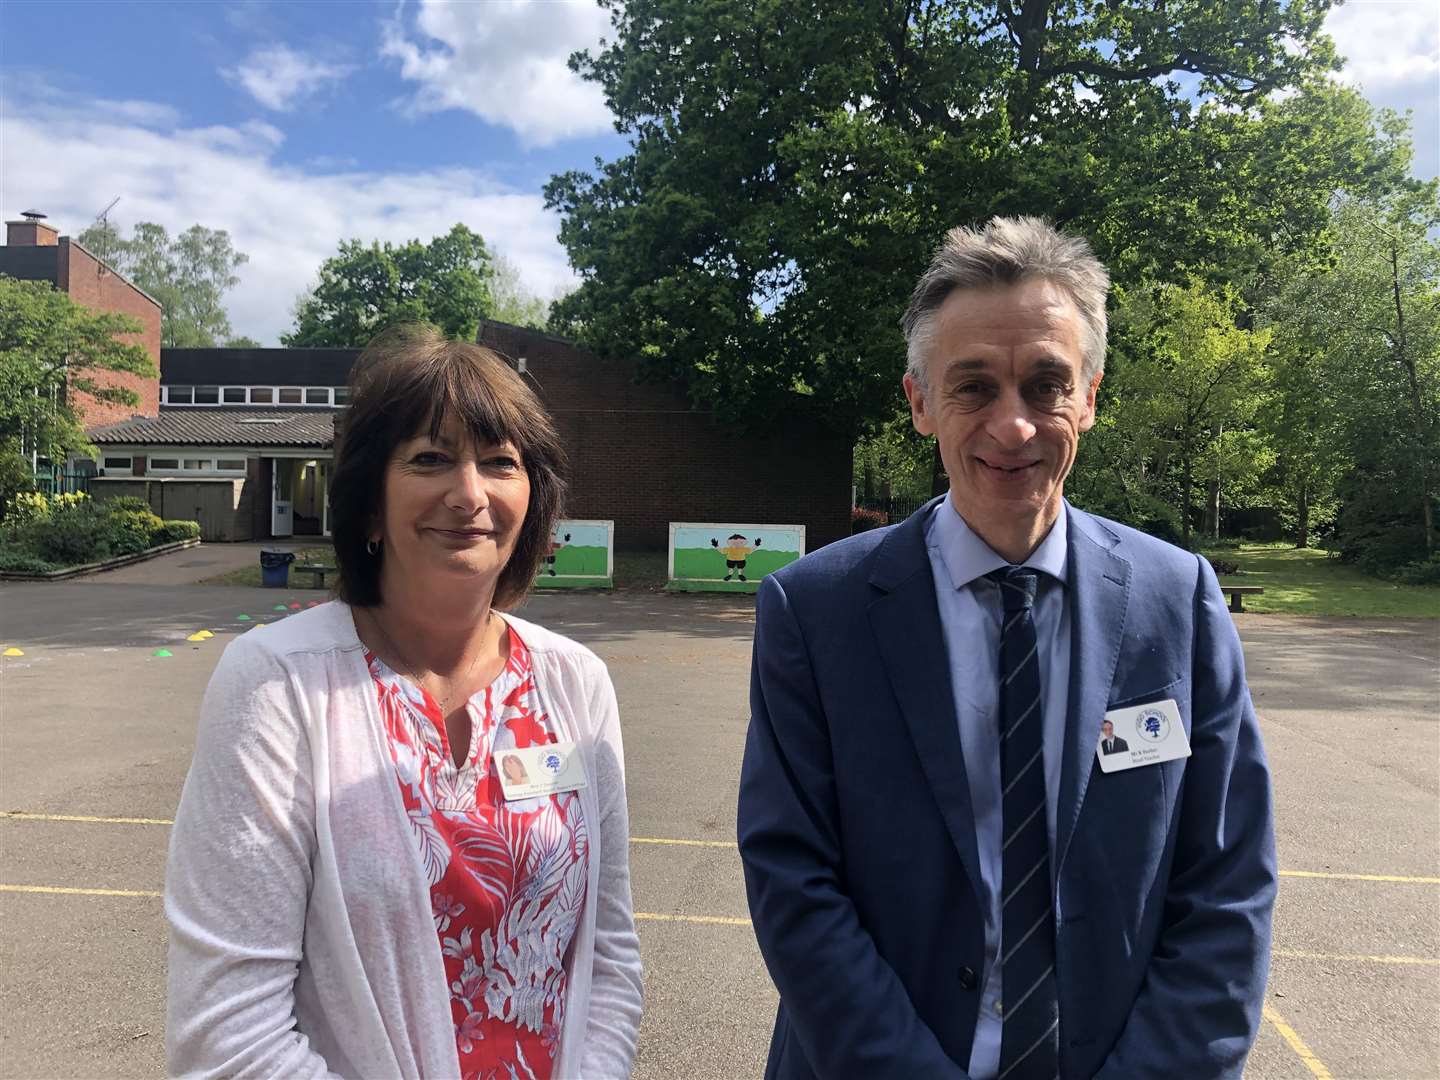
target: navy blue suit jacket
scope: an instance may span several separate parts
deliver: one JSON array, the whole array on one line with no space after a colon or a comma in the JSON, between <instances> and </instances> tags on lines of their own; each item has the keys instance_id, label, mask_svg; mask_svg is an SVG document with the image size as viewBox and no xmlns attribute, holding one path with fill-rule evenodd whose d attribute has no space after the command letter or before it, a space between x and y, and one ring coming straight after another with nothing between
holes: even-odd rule
<instances>
[{"instance_id":1,"label":"navy blue suit jacket","mask_svg":"<svg viewBox=\"0 0 1440 1080\"><path fill-rule=\"evenodd\" d=\"M963 1077L969 1061L983 976L984 938L976 839L943 634L925 539L926 507L903 523L831 545L764 579L758 594L750 724L740 785L738 834L755 934L781 998L766 1076L777 1078ZM1260 1021L1277 878L1269 774L1244 675L1241 646L1210 566L1199 557L1067 505L1072 661L1053 863L1063 1078L1238 1077ZM1104 775L1095 754L1106 710L1174 698L1192 746L1191 758Z\"/></svg>"}]
</instances>

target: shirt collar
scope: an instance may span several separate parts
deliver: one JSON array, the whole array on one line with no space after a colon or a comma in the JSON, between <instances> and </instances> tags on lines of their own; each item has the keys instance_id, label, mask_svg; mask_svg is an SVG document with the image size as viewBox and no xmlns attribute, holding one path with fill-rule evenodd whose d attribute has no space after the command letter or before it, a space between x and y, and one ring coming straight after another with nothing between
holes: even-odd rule
<instances>
[{"instance_id":1,"label":"shirt collar","mask_svg":"<svg viewBox=\"0 0 1440 1080\"><path fill-rule=\"evenodd\" d=\"M947 496L933 511L928 545L938 550L953 587L958 590L991 572L1009 565L1008 561L993 551L966 523ZM1046 536L1022 565L1044 573L1063 584L1066 580L1068 553L1068 515L1062 503L1061 512Z\"/></svg>"}]
</instances>

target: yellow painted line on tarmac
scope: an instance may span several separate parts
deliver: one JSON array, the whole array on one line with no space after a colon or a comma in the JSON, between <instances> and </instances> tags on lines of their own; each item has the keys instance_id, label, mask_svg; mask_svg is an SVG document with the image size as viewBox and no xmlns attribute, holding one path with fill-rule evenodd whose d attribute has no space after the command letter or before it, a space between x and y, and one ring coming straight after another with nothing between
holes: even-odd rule
<instances>
[{"instance_id":1,"label":"yellow painted line on tarmac","mask_svg":"<svg viewBox=\"0 0 1440 1080\"><path fill-rule=\"evenodd\" d=\"M750 926L750 920L745 918L715 916L666 914L645 912L634 912L634 918L638 921L649 921L736 926Z\"/></svg>"},{"instance_id":2,"label":"yellow painted line on tarmac","mask_svg":"<svg viewBox=\"0 0 1440 1080\"><path fill-rule=\"evenodd\" d=\"M0 811L0 817L13 820L109 824L170 826L174 824L173 819L132 817L77 815L35 813L19 811ZM630 843L637 844L672 846L685 846L726 849L734 850L738 845L732 841L645 837L630 837Z\"/></svg>"},{"instance_id":3,"label":"yellow painted line on tarmac","mask_svg":"<svg viewBox=\"0 0 1440 1080\"><path fill-rule=\"evenodd\" d=\"M158 898L163 896L163 892L147 890L124 890L47 886L0 884L0 892L58 895L83 895L90 896L123 897Z\"/></svg>"},{"instance_id":4,"label":"yellow painted line on tarmac","mask_svg":"<svg viewBox=\"0 0 1440 1080\"><path fill-rule=\"evenodd\" d=\"M1267 1003L1263 1008L1264 1019L1272 1025L1294 1052L1302 1061L1317 1080L1333 1080L1333 1076L1325 1065L1319 1059L1294 1029Z\"/></svg>"},{"instance_id":5,"label":"yellow painted line on tarmac","mask_svg":"<svg viewBox=\"0 0 1440 1080\"><path fill-rule=\"evenodd\" d=\"M1430 884L1440 884L1440 877L1389 875L1307 871L1293 870L1280 870L1280 877L1344 880L1399 883Z\"/></svg>"},{"instance_id":6,"label":"yellow painted line on tarmac","mask_svg":"<svg viewBox=\"0 0 1440 1080\"><path fill-rule=\"evenodd\" d=\"M645 837L630 837L630 843L637 844L672 846L690 846L729 849L733 850L737 848L736 842L730 841L701 840Z\"/></svg>"},{"instance_id":7,"label":"yellow painted line on tarmac","mask_svg":"<svg viewBox=\"0 0 1440 1080\"><path fill-rule=\"evenodd\" d=\"M37 821L67 822L142 825L159 825L168 826L173 825L173 819L92 816L82 815L65 815L30 813L15 811L5 811L2 816L7 819Z\"/></svg>"},{"instance_id":8,"label":"yellow painted line on tarmac","mask_svg":"<svg viewBox=\"0 0 1440 1080\"><path fill-rule=\"evenodd\" d=\"M1440 958L1413 956L1326 953L1276 948L1272 950L1272 956L1280 958L1367 963L1394 965L1440 966Z\"/></svg>"},{"instance_id":9,"label":"yellow painted line on tarmac","mask_svg":"<svg viewBox=\"0 0 1440 1080\"><path fill-rule=\"evenodd\" d=\"M21 811L2 811L0 818L15 820L134 825L171 826L173 819L136 817L76 815L34 813ZM1345 880L1374 882L1440 885L1440 876L1414 876L1292 870L1280 870L1279 876L1300 879ZM734 841L632 836L629 843L640 845L711 848L733 850L738 847Z\"/></svg>"}]
</instances>

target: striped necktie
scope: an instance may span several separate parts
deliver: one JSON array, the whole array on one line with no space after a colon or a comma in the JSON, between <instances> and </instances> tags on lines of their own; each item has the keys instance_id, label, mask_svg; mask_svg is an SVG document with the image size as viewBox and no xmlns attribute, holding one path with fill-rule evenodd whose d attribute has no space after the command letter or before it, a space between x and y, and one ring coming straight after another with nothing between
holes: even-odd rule
<instances>
[{"instance_id":1,"label":"striped necktie","mask_svg":"<svg viewBox=\"0 0 1440 1080\"><path fill-rule=\"evenodd\" d=\"M1001 888L1002 900L1000 961L1003 985L1002 1028L999 1080L1053 1080L1058 1076L1059 1042L1054 930L1043 755L1042 693L1033 609L1038 580L1036 571L1012 565L991 575L1000 585L1004 610L1000 657L1000 727L1003 839Z\"/></svg>"}]
</instances>

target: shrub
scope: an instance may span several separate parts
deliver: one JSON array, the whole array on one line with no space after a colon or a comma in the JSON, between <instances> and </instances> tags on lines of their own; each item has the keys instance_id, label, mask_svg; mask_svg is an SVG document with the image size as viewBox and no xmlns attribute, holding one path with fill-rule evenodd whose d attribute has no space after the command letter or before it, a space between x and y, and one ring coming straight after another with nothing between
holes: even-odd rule
<instances>
[{"instance_id":1,"label":"shrub","mask_svg":"<svg viewBox=\"0 0 1440 1080\"><path fill-rule=\"evenodd\" d=\"M856 507L852 511L852 535L885 526L889 523L885 512L878 510Z\"/></svg>"},{"instance_id":2,"label":"shrub","mask_svg":"<svg viewBox=\"0 0 1440 1080\"><path fill-rule=\"evenodd\" d=\"M146 500L137 496L118 496L104 499L102 504L109 512L126 511L138 511L151 512L151 507Z\"/></svg>"},{"instance_id":3,"label":"shrub","mask_svg":"<svg viewBox=\"0 0 1440 1080\"><path fill-rule=\"evenodd\" d=\"M150 546L156 546L181 540L198 539L200 535L200 527L198 522L183 520L170 520L162 522L159 528L150 535Z\"/></svg>"},{"instance_id":4,"label":"shrub","mask_svg":"<svg viewBox=\"0 0 1440 1080\"><path fill-rule=\"evenodd\" d=\"M1440 552L1436 552L1429 559L1416 561L1400 567L1390 575L1397 582L1408 585L1421 585L1440 586Z\"/></svg>"},{"instance_id":5,"label":"shrub","mask_svg":"<svg viewBox=\"0 0 1440 1080\"><path fill-rule=\"evenodd\" d=\"M0 550L0 571L22 573L46 573L60 568L53 564L24 550Z\"/></svg>"},{"instance_id":6,"label":"shrub","mask_svg":"<svg viewBox=\"0 0 1440 1080\"><path fill-rule=\"evenodd\" d=\"M113 553L112 542L118 534L108 515L88 501L54 509L48 522L36 523L28 531L31 549L48 561L63 565L70 565L97 561L108 557Z\"/></svg>"},{"instance_id":7,"label":"shrub","mask_svg":"<svg viewBox=\"0 0 1440 1080\"><path fill-rule=\"evenodd\" d=\"M7 509L4 519L4 525L11 527L23 527L36 521L47 520L52 512L49 497L43 493L33 491L16 494Z\"/></svg>"},{"instance_id":8,"label":"shrub","mask_svg":"<svg viewBox=\"0 0 1440 1080\"><path fill-rule=\"evenodd\" d=\"M1211 557L1208 560L1215 572L1217 576L1232 576L1241 574L1242 572L1238 564L1230 561Z\"/></svg>"},{"instance_id":9,"label":"shrub","mask_svg":"<svg viewBox=\"0 0 1440 1080\"><path fill-rule=\"evenodd\" d=\"M49 495L38 492L29 492L16 495L2 524L11 527L23 527L50 520L56 511L90 504L89 496L82 492Z\"/></svg>"},{"instance_id":10,"label":"shrub","mask_svg":"<svg viewBox=\"0 0 1440 1080\"><path fill-rule=\"evenodd\" d=\"M134 554L145 550L152 546L152 535L164 526L163 520L147 509L122 509L108 513L109 528L107 533L112 553L116 555Z\"/></svg>"}]
</instances>

